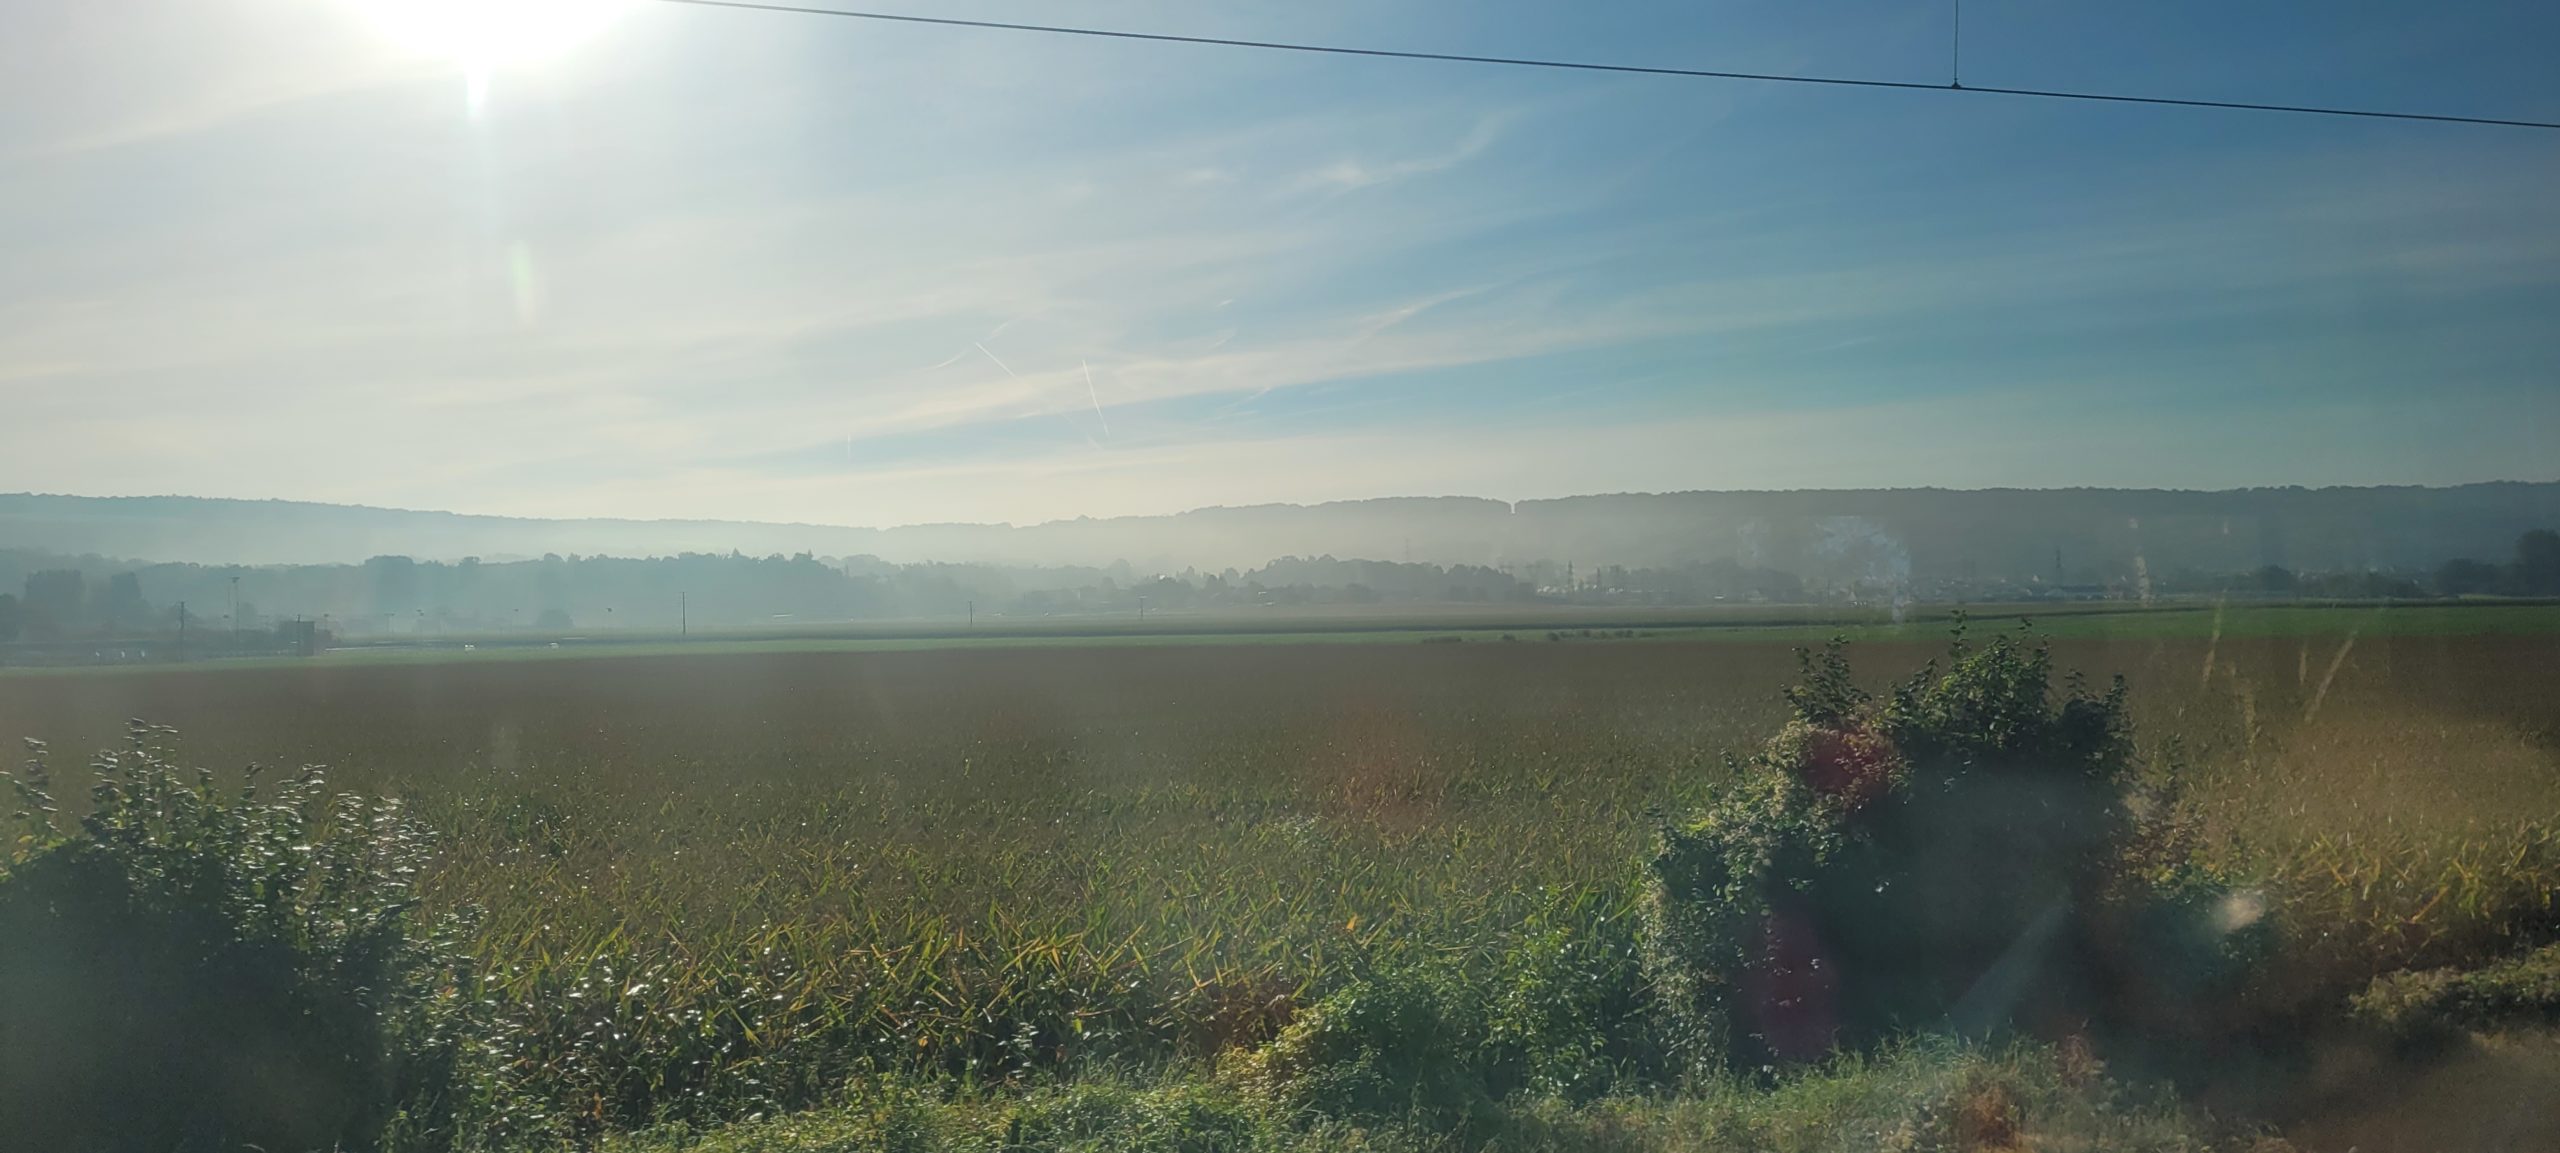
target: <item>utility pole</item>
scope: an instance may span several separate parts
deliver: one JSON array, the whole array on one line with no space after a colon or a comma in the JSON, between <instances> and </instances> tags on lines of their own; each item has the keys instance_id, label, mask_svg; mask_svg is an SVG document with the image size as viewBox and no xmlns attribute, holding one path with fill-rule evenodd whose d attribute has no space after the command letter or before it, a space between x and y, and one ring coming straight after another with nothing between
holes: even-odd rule
<instances>
[{"instance_id":1,"label":"utility pole","mask_svg":"<svg viewBox=\"0 0 2560 1153\"><path fill-rule=\"evenodd\" d=\"M232 608L231 614L232 634L232 649L237 650L240 646L240 637L242 626L240 611L239 586L239 576L235 574L230 577Z\"/></svg>"},{"instance_id":2,"label":"utility pole","mask_svg":"<svg viewBox=\"0 0 2560 1153\"><path fill-rule=\"evenodd\" d=\"M970 630L974 631L974 600L967 601L967 626Z\"/></svg>"},{"instance_id":3,"label":"utility pole","mask_svg":"<svg viewBox=\"0 0 2560 1153\"><path fill-rule=\"evenodd\" d=\"M680 636L689 636L689 594L680 590L679 596L680 604Z\"/></svg>"},{"instance_id":4,"label":"utility pole","mask_svg":"<svg viewBox=\"0 0 2560 1153\"><path fill-rule=\"evenodd\" d=\"M1142 594L1137 598L1138 608L1138 619L1142 624L1145 616L1147 598Z\"/></svg>"},{"instance_id":5,"label":"utility pole","mask_svg":"<svg viewBox=\"0 0 2560 1153\"><path fill-rule=\"evenodd\" d=\"M187 605L183 600L177 603L177 651L179 660L183 661L185 657L187 625Z\"/></svg>"}]
</instances>

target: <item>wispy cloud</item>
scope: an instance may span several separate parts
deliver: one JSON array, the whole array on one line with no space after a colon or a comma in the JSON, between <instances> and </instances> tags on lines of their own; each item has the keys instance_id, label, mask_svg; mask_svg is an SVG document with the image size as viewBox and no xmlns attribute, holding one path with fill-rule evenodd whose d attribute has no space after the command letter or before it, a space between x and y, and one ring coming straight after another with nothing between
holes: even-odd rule
<instances>
[{"instance_id":1,"label":"wispy cloud","mask_svg":"<svg viewBox=\"0 0 2560 1153\"><path fill-rule=\"evenodd\" d=\"M1407 428L1121 446L1104 455L1076 449L902 462L893 466L780 474L742 465L696 465L671 474L620 476L590 491L529 492L507 508L531 512L638 491L666 515L715 515L748 500L774 518L861 522L1067 519L1100 507L1120 512L1171 512L1194 506L1462 493L1516 500L1599 492L1798 487L2078 485L2145 486L2156 483L2145 464L2165 439L2192 439L2211 452L2185 479L2195 487L2383 482L2443 484L2506 477L2560 479L2547 449L2513 403L2466 402L2446 407L2416 396L2388 405L2338 404L2252 412L2200 432L2174 411L2125 403L2099 418L2070 398L2044 390L2006 393L1979 404L1917 399L1810 412L1758 412L1614 422L1548 421L1528 426L1453 429ZM2405 429L2416 420L2460 434L2462 450L2411 452ZM2543 397L2525 407L2547 426L2560 421L2560 401Z\"/></svg>"},{"instance_id":2,"label":"wispy cloud","mask_svg":"<svg viewBox=\"0 0 2560 1153\"><path fill-rule=\"evenodd\" d=\"M454 98L459 99L458 73L433 61L402 56L364 25L355 5L258 3L253 0L197 0L186 4L100 5L11 4L4 16L12 35L0 39L0 162L27 163L142 145L209 132L300 103L397 85L451 79Z\"/></svg>"},{"instance_id":3,"label":"wispy cloud","mask_svg":"<svg viewBox=\"0 0 2560 1153\"><path fill-rule=\"evenodd\" d=\"M1509 118L1505 116L1490 116L1480 119L1461 139L1445 149L1389 159L1345 157L1302 173L1283 187L1291 192L1315 190L1347 192L1449 171L1483 155L1500 140Z\"/></svg>"},{"instance_id":4,"label":"wispy cloud","mask_svg":"<svg viewBox=\"0 0 2560 1153\"><path fill-rule=\"evenodd\" d=\"M1319 83L1236 84L1238 68L1286 80L1306 62L1181 56L1144 71L1103 49L848 36L819 51L803 24L656 11L630 42L494 93L486 121L465 122L454 76L389 56L333 16L276 36L255 0L139 0L177 31L121 42L105 9L4 0L86 46L57 66L14 37L0 49L0 343L0 488L156 488L567 512L702 513L788 507L805 519L974 517L1407 491L1528 492L1792 479L1953 476L1908 443L1964 397L2009 415L2023 441L2115 450L2017 396L2148 396L2171 412L2229 412L2211 391L2376 404L2399 372L2483 413L2560 352L2544 319L2560 304L2559 160L2471 138L2214 136L2154 157L2061 135L2034 109L1971 122L1878 105L1856 113L1776 94L1665 102L1660 86L1363 69ZM1840 449L1781 456L1832 418ZM515 307L519 271L542 285L538 318ZM2034 458L2057 478L2093 468L2065 453ZM1290 12L1288 20L1348 19L1346 6ZM2148 454L2164 473L2206 450Z\"/></svg>"}]
</instances>

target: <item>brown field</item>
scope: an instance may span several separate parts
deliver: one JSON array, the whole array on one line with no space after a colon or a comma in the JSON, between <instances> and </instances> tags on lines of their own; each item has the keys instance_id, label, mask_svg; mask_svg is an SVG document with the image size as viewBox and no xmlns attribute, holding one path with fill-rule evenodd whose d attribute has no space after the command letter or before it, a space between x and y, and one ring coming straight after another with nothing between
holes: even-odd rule
<instances>
[{"instance_id":1,"label":"brown field","mask_svg":"<svg viewBox=\"0 0 2560 1153\"><path fill-rule=\"evenodd\" d=\"M23 677L0 682L0 738L42 737L63 761L116 741L129 716L177 727L186 759L211 765L329 763L338 785L405 796L449 846L425 887L432 910L481 909L463 931L531 1022L524 1058L593 1099L600 1120L636 1120L674 1091L716 1100L812 1100L860 1054L919 1053L963 1073L1073 1055L1014 1053L1010 1023L1064 1003L1099 1051L1193 1053L1266 1034L1290 1006L1366 960L1418 954L1491 955L1531 933L1627 915L1651 817L1690 804L1779 722L1796 657L1784 642L1719 641L1117 647L655 656ZM2314 636L2057 640L2058 667L2127 677L2143 747L2188 764L2189 801L2220 852L2266 880L2281 913L2335 929L2331 945L2295 960L2303 987L2334 988L2404 965L2459 961L2502 946L2550 907L2560 850L2560 635ZM1943 646L1876 642L1851 649L1862 673L1879 679L1915 668Z\"/></svg>"},{"instance_id":2,"label":"brown field","mask_svg":"<svg viewBox=\"0 0 2560 1153\"><path fill-rule=\"evenodd\" d=\"M1481 803L1531 786L1574 824L1601 825L1587 807L1667 803L1776 724L1796 657L1788 643L1720 639L1683 643L1095 647L655 656L597 660L195 670L0 681L0 740L41 737L69 756L118 743L128 717L177 727L189 758L216 766L329 764L340 784L430 800L460 793L567 787L613 795L736 801L743 790L840 788L876 779L909 791L978 793L985 774L1050 788L1111 791L1191 787L1358 817L1360 792L1406 798L1400 812L1367 814L1420 827L1479 820ZM2359 820L2515 819L2560 804L2560 634L2315 637L2068 639L2055 642L2058 668L2127 678L2142 739L2173 738L2237 800L2282 806L2324 829ZM1852 647L1859 669L1880 682L1940 653L1942 645L1870 641Z\"/></svg>"},{"instance_id":3,"label":"brown field","mask_svg":"<svg viewBox=\"0 0 2560 1153\"><path fill-rule=\"evenodd\" d=\"M1679 776L1698 754L1738 750L1767 732L1796 661L1791 644L1740 637L1681 643L1091 647L645 656L540 663L474 662L137 671L107 676L16 677L0 682L0 740L39 737L70 751L115 744L131 716L179 727L190 755L212 763L332 764L343 783L421 793L520 757L558 769L660 782L711 762L767 780L881 773L927 782L987 742L1054 742L1057 756L1124 778L1244 763L1288 781L1312 764L1308 746L1332 746L1381 726L1430 740L1435 759L1483 762L1468 774L1577 749L1594 769L1638 752L1659 761L1608 776L1618 786ZM2493 734L2547 750L2560 731L2560 634L2068 639L2054 642L2059 668L2127 677L2144 737L2175 735L2227 753L2252 723L2262 741L2298 738L2322 719L2360 745L2378 736L2420 761L2428 739ZM1852 653L1880 681L1943 651L1933 643L1859 641Z\"/></svg>"}]
</instances>

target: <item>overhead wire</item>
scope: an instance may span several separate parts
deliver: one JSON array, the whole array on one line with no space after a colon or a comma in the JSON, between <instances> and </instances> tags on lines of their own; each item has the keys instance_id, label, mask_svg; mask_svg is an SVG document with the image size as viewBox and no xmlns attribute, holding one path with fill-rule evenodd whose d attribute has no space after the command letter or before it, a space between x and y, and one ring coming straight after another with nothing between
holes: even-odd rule
<instances>
[{"instance_id":1,"label":"overhead wire","mask_svg":"<svg viewBox=\"0 0 2560 1153\"><path fill-rule=\"evenodd\" d=\"M1954 77L1946 84L1847 77L1754 72L1412 50L1175 34L1067 25L1052 25L760 2L756 0L654 0L659 3L698 7L853 19L877 22L1116 40L1410 61L1421 61L1765 83L1995 95L2023 98L2262 112L2560 131L2560 122L2515 118L2087 92L2051 89L1963 85Z\"/></svg>"}]
</instances>

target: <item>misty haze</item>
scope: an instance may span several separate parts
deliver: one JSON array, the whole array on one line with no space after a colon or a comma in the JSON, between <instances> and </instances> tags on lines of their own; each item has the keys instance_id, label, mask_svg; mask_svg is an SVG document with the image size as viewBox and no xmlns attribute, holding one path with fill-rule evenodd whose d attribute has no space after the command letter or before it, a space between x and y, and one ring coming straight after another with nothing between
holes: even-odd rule
<instances>
[{"instance_id":1,"label":"misty haze","mask_svg":"<svg viewBox=\"0 0 2560 1153\"><path fill-rule=\"evenodd\" d=\"M1065 0L131 0L109 5L0 1L0 735L19 750L0 780L0 1153L1991 1153L2507 1153L2560 1149L2560 189L2560 6L1854 1L1832 4Z\"/></svg>"}]
</instances>

